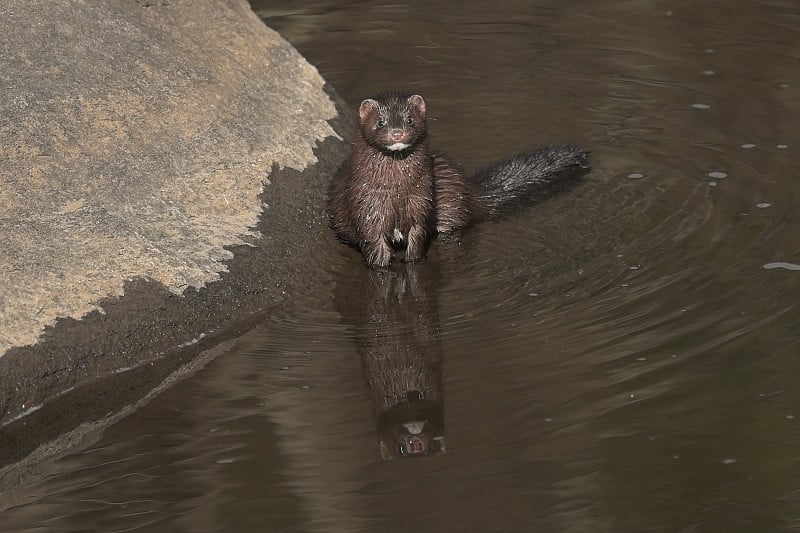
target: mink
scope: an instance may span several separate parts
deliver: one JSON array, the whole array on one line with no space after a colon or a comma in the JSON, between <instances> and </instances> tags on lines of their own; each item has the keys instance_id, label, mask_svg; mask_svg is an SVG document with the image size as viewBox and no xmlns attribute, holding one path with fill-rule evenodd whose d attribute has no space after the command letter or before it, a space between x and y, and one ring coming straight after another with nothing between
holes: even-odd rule
<instances>
[{"instance_id":1,"label":"mink","mask_svg":"<svg viewBox=\"0 0 800 533\"><path fill-rule=\"evenodd\" d=\"M405 262L416 262L423 258L430 240L436 235L457 233L480 221L498 218L515 208L532 203L548 195L559 186L589 171L589 152L579 147L568 145L547 145L533 152L520 154L493 164L471 176L467 176L459 164L430 149L427 136L426 103L420 95L397 92L386 92L360 102L358 113L358 126L350 155L336 172L329 191L328 206L332 226L339 238L359 249L368 265L385 268L397 253L404 252Z\"/></svg>"}]
</instances>

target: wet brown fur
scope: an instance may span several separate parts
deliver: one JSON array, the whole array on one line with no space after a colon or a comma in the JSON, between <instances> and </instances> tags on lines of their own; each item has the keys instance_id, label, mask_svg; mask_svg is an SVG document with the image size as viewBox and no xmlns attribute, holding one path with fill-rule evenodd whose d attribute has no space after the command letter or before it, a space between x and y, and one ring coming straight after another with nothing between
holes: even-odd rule
<instances>
[{"instance_id":1,"label":"wet brown fur","mask_svg":"<svg viewBox=\"0 0 800 533\"><path fill-rule=\"evenodd\" d=\"M433 154L428 146L425 102L421 96L389 91L363 101L359 108L359 125L350 156L336 173L330 188L328 207L333 228L341 239L357 247L370 266L386 267L396 252L404 251L407 263L423 259L429 240L437 233L455 233L482 219L497 217L510 208L525 204L550 194L552 186L566 179L585 173L588 169L588 152L575 146L547 146L535 152L521 154L493 165L469 179L459 165L440 154Z\"/></svg>"}]
</instances>

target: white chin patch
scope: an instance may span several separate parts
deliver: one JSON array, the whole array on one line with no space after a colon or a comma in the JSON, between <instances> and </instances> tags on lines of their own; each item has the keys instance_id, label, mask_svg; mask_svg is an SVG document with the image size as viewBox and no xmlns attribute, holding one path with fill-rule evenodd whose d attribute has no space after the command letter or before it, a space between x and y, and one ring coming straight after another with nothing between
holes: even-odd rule
<instances>
[{"instance_id":1,"label":"white chin patch","mask_svg":"<svg viewBox=\"0 0 800 533\"><path fill-rule=\"evenodd\" d=\"M400 243L404 242L404 237L401 231L397 228L396 227L393 231L392 238L393 242Z\"/></svg>"},{"instance_id":2,"label":"white chin patch","mask_svg":"<svg viewBox=\"0 0 800 533\"><path fill-rule=\"evenodd\" d=\"M409 147L410 145L406 143L399 143L399 142L388 146L387 148L390 150L395 151L400 151L405 149Z\"/></svg>"}]
</instances>

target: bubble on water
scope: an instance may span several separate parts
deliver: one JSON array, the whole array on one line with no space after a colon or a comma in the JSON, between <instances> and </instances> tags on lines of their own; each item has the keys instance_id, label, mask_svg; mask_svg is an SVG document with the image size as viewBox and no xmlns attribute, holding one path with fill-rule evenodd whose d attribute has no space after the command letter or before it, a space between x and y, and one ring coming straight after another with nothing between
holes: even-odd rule
<instances>
[{"instance_id":1,"label":"bubble on water","mask_svg":"<svg viewBox=\"0 0 800 533\"><path fill-rule=\"evenodd\" d=\"M790 421L794 420L794 416L790 414L786 414L788 415L785 415L785 419Z\"/></svg>"},{"instance_id":2,"label":"bubble on water","mask_svg":"<svg viewBox=\"0 0 800 533\"><path fill-rule=\"evenodd\" d=\"M788 147L788 145L784 144L778 144L777 143L776 148L781 149L787 149Z\"/></svg>"},{"instance_id":3,"label":"bubble on water","mask_svg":"<svg viewBox=\"0 0 800 533\"><path fill-rule=\"evenodd\" d=\"M707 69L703 71L703 75L710 76L714 75L717 73L713 70L711 69Z\"/></svg>"},{"instance_id":4,"label":"bubble on water","mask_svg":"<svg viewBox=\"0 0 800 533\"><path fill-rule=\"evenodd\" d=\"M713 181L709 183L710 188L711 187L715 187L717 186L717 182Z\"/></svg>"},{"instance_id":5,"label":"bubble on water","mask_svg":"<svg viewBox=\"0 0 800 533\"><path fill-rule=\"evenodd\" d=\"M715 49L711 48L708 48L704 50L704 53L708 54L712 54L715 53Z\"/></svg>"},{"instance_id":6,"label":"bubble on water","mask_svg":"<svg viewBox=\"0 0 800 533\"><path fill-rule=\"evenodd\" d=\"M637 172L636 172L629 174L627 177L630 179L642 179L644 176L644 174Z\"/></svg>"},{"instance_id":7,"label":"bubble on water","mask_svg":"<svg viewBox=\"0 0 800 533\"><path fill-rule=\"evenodd\" d=\"M712 178L715 179L722 179L726 178L728 174L726 172L720 171L709 171L707 175Z\"/></svg>"},{"instance_id":8,"label":"bubble on water","mask_svg":"<svg viewBox=\"0 0 800 533\"><path fill-rule=\"evenodd\" d=\"M712 107L708 104L702 103L693 103L692 105L691 103L691 108L701 110L706 110L711 108Z\"/></svg>"},{"instance_id":9,"label":"bubble on water","mask_svg":"<svg viewBox=\"0 0 800 533\"><path fill-rule=\"evenodd\" d=\"M535 297L539 296L539 294L535 292L532 292L528 294L530 295L528 296Z\"/></svg>"},{"instance_id":10,"label":"bubble on water","mask_svg":"<svg viewBox=\"0 0 800 533\"><path fill-rule=\"evenodd\" d=\"M762 202L757 204L756 203L756 207L761 209L765 209L771 207L772 205L771 203L767 202Z\"/></svg>"},{"instance_id":11,"label":"bubble on water","mask_svg":"<svg viewBox=\"0 0 800 533\"><path fill-rule=\"evenodd\" d=\"M733 458L727 458L723 460L723 464L727 465L736 463L737 461L737 459Z\"/></svg>"},{"instance_id":12,"label":"bubble on water","mask_svg":"<svg viewBox=\"0 0 800 533\"><path fill-rule=\"evenodd\" d=\"M218 459L214 462L217 464L230 464L234 462L234 459L230 458L220 458L222 459Z\"/></svg>"},{"instance_id":13,"label":"bubble on water","mask_svg":"<svg viewBox=\"0 0 800 533\"><path fill-rule=\"evenodd\" d=\"M751 149L756 147L756 144L752 143L746 143L741 145L741 147L745 149Z\"/></svg>"},{"instance_id":14,"label":"bubble on water","mask_svg":"<svg viewBox=\"0 0 800 533\"><path fill-rule=\"evenodd\" d=\"M631 285L627 283L623 283L619 285L621 286L620 287L626 288L630 286Z\"/></svg>"},{"instance_id":15,"label":"bubble on water","mask_svg":"<svg viewBox=\"0 0 800 533\"><path fill-rule=\"evenodd\" d=\"M790 87L790 84L786 82L783 82L779 84L779 87L783 88L787 88Z\"/></svg>"},{"instance_id":16,"label":"bubble on water","mask_svg":"<svg viewBox=\"0 0 800 533\"><path fill-rule=\"evenodd\" d=\"M646 361L648 359L645 357L640 357L636 359L637 361L642 362Z\"/></svg>"},{"instance_id":17,"label":"bubble on water","mask_svg":"<svg viewBox=\"0 0 800 533\"><path fill-rule=\"evenodd\" d=\"M636 270L640 269L640 265L633 265L628 267L629 270Z\"/></svg>"},{"instance_id":18,"label":"bubble on water","mask_svg":"<svg viewBox=\"0 0 800 533\"><path fill-rule=\"evenodd\" d=\"M796 264L787 262L773 262L762 265L762 268L771 270L772 269L782 269L794 271L800 271L800 264Z\"/></svg>"},{"instance_id":19,"label":"bubble on water","mask_svg":"<svg viewBox=\"0 0 800 533\"><path fill-rule=\"evenodd\" d=\"M543 420L548 423L549 423L553 421L553 419L548 417Z\"/></svg>"}]
</instances>

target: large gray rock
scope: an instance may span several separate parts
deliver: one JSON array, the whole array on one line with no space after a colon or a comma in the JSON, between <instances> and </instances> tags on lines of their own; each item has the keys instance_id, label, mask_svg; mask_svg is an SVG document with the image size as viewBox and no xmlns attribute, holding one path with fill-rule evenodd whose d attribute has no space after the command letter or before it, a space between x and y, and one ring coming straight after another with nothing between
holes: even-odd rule
<instances>
[{"instance_id":1,"label":"large gray rock","mask_svg":"<svg viewBox=\"0 0 800 533\"><path fill-rule=\"evenodd\" d=\"M0 117L0 213L0 287L0 355L13 346L35 343L43 328L62 316L79 317L94 309L99 298L121 294L124 280L140 276L159 281L176 294L216 279L231 255L223 246L245 242L260 213L262 182L273 164L301 169L314 161L313 143L335 134L326 120L335 117L335 108L322 89L323 79L292 47L260 22L245 2L173 1L157 2L6 1L0 8Z\"/></svg>"},{"instance_id":2,"label":"large gray rock","mask_svg":"<svg viewBox=\"0 0 800 533\"><path fill-rule=\"evenodd\" d=\"M75 388L143 362L160 360L215 335L228 339L244 327L242 319L268 308L286 294L292 283L273 278L291 274L297 282L326 232L323 207L324 181L341 158L341 138L335 131L338 104L317 72L285 40L262 24L245 1L180 0L99 2L7 0L0 4L0 337L0 426L31 418L25 414ZM130 380L129 386L154 385L176 365L171 363L163 372ZM28 448L53 435L29 436ZM20 450L0 459L0 466L20 457ZM119 394L119 385L105 395ZM107 406L91 406L99 413Z\"/></svg>"}]
</instances>

